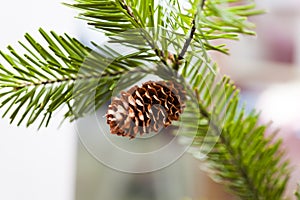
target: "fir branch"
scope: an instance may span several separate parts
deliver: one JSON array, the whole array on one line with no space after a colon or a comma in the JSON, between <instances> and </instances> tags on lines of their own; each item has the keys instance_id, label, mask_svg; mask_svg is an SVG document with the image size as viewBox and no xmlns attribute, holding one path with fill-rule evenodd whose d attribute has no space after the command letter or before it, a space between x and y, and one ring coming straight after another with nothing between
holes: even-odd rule
<instances>
[{"instance_id":1,"label":"fir branch","mask_svg":"<svg viewBox=\"0 0 300 200\"><path fill-rule=\"evenodd\" d=\"M151 37L149 33L146 29L147 28L145 24L148 18L150 17L149 14L142 15L143 9L139 9L137 8L133 9L125 0L105 1L102 0L97 3L91 3L88 1L80 1L79 0L80 4L72 4L74 5L66 4L68 6L85 10L85 12L80 14L81 18L85 20L89 21L89 24L94 26L99 29L103 30L108 36L120 43L127 43L131 44L131 47L134 47L135 43L140 40L145 40L146 42L155 53L158 58L164 63L167 64L167 59L168 55L164 55L163 51L158 47L155 40ZM121 37L126 36L126 31L131 31L134 30L142 36L139 40L136 36L132 42L132 38L128 39L129 38L121 39L116 39ZM108 5L112 7L115 11L113 12L119 13L118 18L110 18L111 12L106 9ZM148 6L151 8L150 10L154 11L154 1ZM112 28L113 25L119 29ZM106 25L111 24L109 28ZM142 47L138 46L136 47L139 49ZM140 16L144 16L143 20Z\"/></svg>"},{"instance_id":2,"label":"fir branch","mask_svg":"<svg viewBox=\"0 0 300 200\"><path fill-rule=\"evenodd\" d=\"M284 190L289 177L289 168L286 161L282 161L283 153L280 148L281 141L275 141L275 134L267 137L264 134L268 126L258 125L259 115L253 112L246 116L243 110L236 109L239 102L239 92L229 78L225 77L219 82L211 71L206 62L198 62L194 64L189 63L181 67L180 71L196 94L198 107L193 107L194 102L189 103L183 116L184 122L189 128L182 134L188 136L192 136L196 134L191 152L195 154L207 155L205 162L208 171L215 180L222 183L242 199L282 199ZM195 116L202 121L198 124L194 123ZM186 61L196 60L188 56ZM213 142L217 143L212 147ZM193 71L188 69L195 69Z\"/></svg>"},{"instance_id":3,"label":"fir branch","mask_svg":"<svg viewBox=\"0 0 300 200\"><path fill-rule=\"evenodd\" d=\"M0 65L0 107L5 110L3 117L10 113L11 122L15 121L19 115L18 125L27 120L26 125L28 126L34 123L38 119L40 115L44 116L40 122L41 127L45 122L47 126L54 111L64 105L72 105L72 109L68 110L64 115L71 120L81 117L92 111L90 100L96 97L97 101L94 106L98 108L108 99L112 92L114 83L127 71L140 65L140 59L143 59L143 50L126 55L122 55L115 52L110 48L106 46L102 47L96 46L97 51L92 51L92 49L83 45L75 39L68 36L60 36L53 32L49 35L43 29L39 29L41 34L49 46L48 49L43 47L28 34L24 35L29 44L20 43L26 52L23 56L19 54L11 47L8 47L10 54L7 54L2 51L0 53L10 66Z\"/></svg>"},{"instance_id":4,"label":"fir branch","mask_svg":"<svg viewBox=\"0 0 300 200\"><path fill-rule=\"evenodd\" d=\"M140 28L141 33L142 37L146 40L148 44L151 48L164 64L166 64L166 61L162 52L158 47L157 45L151 37L149 33L145 30L146 26L145 28L141 23L141 22L134 14L131 8L131 7L126 4L125 0L120 0L122 8L126 10L129 16L131 16L134 21L140 26L135 28Z\"/></svg>"},{"instance_id":5,"label":"fir branch","mask_svg":"<svg viewBox=\"0 0 300 200\"><path fill-rule=\"evenodd\" d=\"M177 20L179 25L183 31L184 30L195 20L196 30L194 34L195 41L194 45L196 45L200 48L205 48L205 50L210 50L219 51L228 54L228 50L222 46L216 46L212 45L210 41L214 40L223 39L237 40L240 33L241 34L247 34L252 35L256 33L251 30L254 26L253 24L249 22L247 17L254 15L262 14L263 11L255 9L255 4L251 2L250 3L239 0L227 1L208 0L199 2L199 0L195 0L193 1L189 1L192 8L188 10L186 14L184 14L178 10L178 14L175 16L178 16L183 20L178 20L174 16L173 20Z\"/></svg>"}]
</instances>

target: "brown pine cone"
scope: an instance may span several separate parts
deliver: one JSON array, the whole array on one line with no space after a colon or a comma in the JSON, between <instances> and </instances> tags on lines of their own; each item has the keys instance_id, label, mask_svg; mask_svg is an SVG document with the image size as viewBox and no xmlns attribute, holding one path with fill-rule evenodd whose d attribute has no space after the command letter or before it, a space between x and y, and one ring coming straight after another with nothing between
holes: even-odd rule
<instances>
[{"instance_id":1,"label":"brown pine cone","mask_svg":"<svg viewBox=\"0 0 300 200\"><path fill-rule=\"evenodd\" d=\"M149 82L143 83L141 87L135 86L130 89L126 92L122 91L120 98L115 97L109 106L106 114L107 122L110 126L111 133L114 134L135 138L138 133L142 135L145 133L154 132L158 132L160 128L169 126L173 120L177 121L184 108L184 102L186 98L185 92L183 87L177 83L175 84L170 81L156 81L158 82L148 81Z\"/></svg>"}]
</instances>

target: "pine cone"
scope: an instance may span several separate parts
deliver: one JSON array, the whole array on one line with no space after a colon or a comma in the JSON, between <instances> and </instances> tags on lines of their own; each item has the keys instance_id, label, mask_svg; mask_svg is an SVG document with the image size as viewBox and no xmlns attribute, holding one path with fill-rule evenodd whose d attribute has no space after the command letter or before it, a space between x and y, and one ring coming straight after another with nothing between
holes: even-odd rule
<instances>
[{"instance_id":1,"label":"pine cone","mask_svg":"<svg viewBox=\"0 0 300 200\"><path fill-rule=\"evenodd\" d=\"M107 122L110 126L111 133L132 138L135 138L138 133L142 135L145 133L154 132L158 132L160 128L169 126L173 120L177 121L184 108L184 102L186 98L185 92L182 86L177 83L175 84L170 81L157 81L159 82L148 81L140 87L136 86L133 87L126 92L122 91L120 98L115 97L109 106L106 114Z\"/></svg>"}]
</instances>

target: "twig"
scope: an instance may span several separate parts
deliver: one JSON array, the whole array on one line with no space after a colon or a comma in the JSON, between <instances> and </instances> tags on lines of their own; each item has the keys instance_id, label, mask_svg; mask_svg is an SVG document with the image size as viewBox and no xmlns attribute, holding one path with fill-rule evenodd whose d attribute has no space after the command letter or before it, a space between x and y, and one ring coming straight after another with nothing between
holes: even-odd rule
<instances>
[{"instance_id":1,"label":"twig","mask_svg":"<svg viewBox=\"0 0 300 200\"><path fill-rule=\"evenodd\" d=\"M183 59L185 54L187 51L188 47L189 47L192 40L194 36L196 29L195 19L197 14L196 14L192 22L192 25L189 37L186 40L182 50L178 56L178 60L182 60ZM205 3L206 0L202 0L201 6L201 10L203 10Z\"/></svg>"},{"instance_id":2,"label":"twig","mask_svg":"<svg viewBox=\"0 0 300 200\"><path fill-rule=\"evenodd\" d=\"M107 73L102 73L104 74L96 75L83 76L71 77L65 77L58 79L48 80L36 82L26 82L22 83L18 86L14 87L14 90L19 90L23 88L30 87L34 86L34 87L43 85L44 86L54 84L60 84L66 82L74 82L79 80L90 79L98 79L107 75ZM114 76L116 76L120 73L115 73ZM111 72L110 75L112 75Z\"/></svg>"},{"instance_id":3,"label":"twig","mask_svg":"<svg viewBox=\"0 0 300 200\"><path fill-rule=\"evenodd\" d=\"M190 33L189 38L186 39L185 43L181 52L178 57L179 60L182 60L188 48L189 47L192 40L194 36L196 29L195 23L195 19L193 19L192 26Z\"/></svg>"}]
</instances>

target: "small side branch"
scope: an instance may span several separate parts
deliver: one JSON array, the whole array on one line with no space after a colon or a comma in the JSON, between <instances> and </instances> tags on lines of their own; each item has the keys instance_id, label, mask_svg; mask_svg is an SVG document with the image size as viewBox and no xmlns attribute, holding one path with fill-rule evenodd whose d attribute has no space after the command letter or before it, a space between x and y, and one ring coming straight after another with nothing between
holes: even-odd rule
<instances>
[{"instance_id":1,"label":"small side branch","mask_svg":"<svg viewBox=\"0 0 300 200\"><path fill-rule=\"evenodd\" d=\"M190 46L191 42L193 39L196 29L195 18L196 18L195 16L192 22L192 25L189 37L187 38L185 42L182 50L178 56L178 60L182 60L184 57L185 53L186 53L189 46ZM202 0L201 6L201 10L203 10L205 3L206 0Z\"/></svg>"},{"instance_id":2,"label":"small side branch","mask_svg":"<svg viewBox=\"0 0 300 200\"><path fill-rule=\"evenodd\" d=\"M188 47L189 47L192 40L194 36L196 29L195 22L195 18L192 23L192 27L190 33L189 38L187 38L185 42L182 50L178 57L179 60L182 60L183 59L185 54L187 51Z\"/></svg>"},{"instance_id":3,"label":"small side branch","mask_svg":"<svg viewBox=\"0 0 300 200\"><path fill-rule=\"evenodd\" d=\"M166 62L164 58L164 56L162 52L153 41L152 42L150 38L149 40L149 33L145 30L141 24L140 20L135 16L131 7L126 4L125 0L120 0L120 4L121 6L134 21L139 27L141 29L143 38L145 39L151 48L160 59L162 62L166 64Z\"/></svg>"},{"instance_id":4,"label":"small side branch","mask_svg":"<svg viewBox=\"0 0 300 200\"><path fill-rule=\"evenodd\" d=\"M132 10L131 7L130 7L126 4L125 0L121 0L120 3L121 7L125 10L126 10L127 14L138 24L140 24L140 22L136 16L134 15Z\"/></svg>"}]
</instances>

